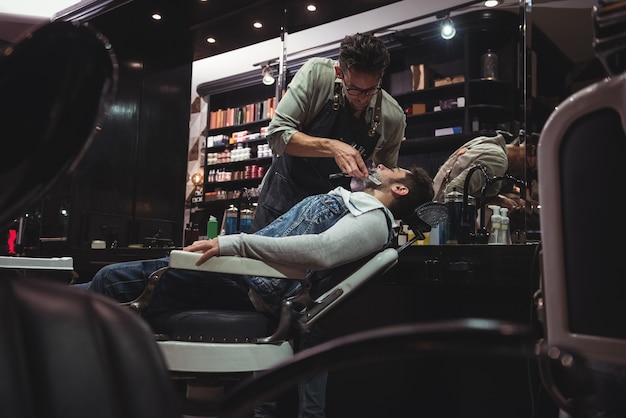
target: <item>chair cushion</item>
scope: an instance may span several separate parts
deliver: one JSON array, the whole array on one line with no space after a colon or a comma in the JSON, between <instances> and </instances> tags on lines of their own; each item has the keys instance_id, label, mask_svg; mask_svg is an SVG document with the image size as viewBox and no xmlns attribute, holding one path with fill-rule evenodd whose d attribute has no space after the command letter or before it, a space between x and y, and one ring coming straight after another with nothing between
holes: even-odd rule
<instances>
[{"instance_id":1,"label":"chair cushion","mask_svg":"<svg viewBox=\"0 0 626 418\"><path fill-rule=\"evenodd\" d=\"M266 337L272 334L276 327L276 320L268 315L253 311L244 311L209 309L199 309L195 310L160 313L147 319L156 334L160 334L163 339L196 342L213 342L236 343L254 342L258 338Z\"/></svg>"},{"instance_id":2,"label":"chair cushion","mask_svg":"<svg viewBox=\"0 0 626 418\"><path fill-rule=\"evenodd\" d=\"M150 329L141 318L106 297L42 279L6 277L0 273L0 391L0 402L3 418L44 416L48 418L117 418L121 417L146 418L180 417L178 400L163 358Z\"/></svg>"}]
</instances>

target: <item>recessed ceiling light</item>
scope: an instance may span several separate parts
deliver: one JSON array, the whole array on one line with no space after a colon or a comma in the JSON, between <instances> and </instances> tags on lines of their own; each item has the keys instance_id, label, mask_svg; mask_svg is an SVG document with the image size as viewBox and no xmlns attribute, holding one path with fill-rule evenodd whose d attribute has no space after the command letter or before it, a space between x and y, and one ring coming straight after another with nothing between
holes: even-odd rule
<instances>
[{"instance_id":1,"label":"recessed ceiling light","mask_svg":"<svg viewBox=\"0 0 626 418\"><path fill-rule=\"evenodd\" d=\"M487 0L484 2L484 6L487 7L495 7L499 5L500 3L500 1L498 0Z\"/></svg>"},{"instance_id":2,"label":"recessed ceiling light","mask_svg":"<svg viewBox=\"0 0 626 418\"><path fill-rule=\"evenodd\" d=\"M253 25L254 28L259 29L263 27L263 24L261 22L257 21L258 22L254 22Z\"/></svg>"},{"instance_id":3,"label":"recessed ceiling light","mask_svg":"<svg viewBox=\"0 0 626 418\"><path fill-rule=\"evenodd\" d=\"M206 39L207 43L214 44L212 43L216 43L216 39L212 37L209 37Z\"/></svg>"},{"instance_id":4,"label":"recessed ceiling light","mask_svg":"<svg viewBox=\"0 0 626 418\"><path fill-rule=\"evenodd\" d=\"M314 4L308 4L306 8L307 10L307 11L311 12L315 12L317 9L316 5Z\"/></svg>"},{"instance_id":5,"label":"recessed ceiling light","mask_svg":"<svg viewBox=\"0 0 626 418\"><path fill-rule=\"evenodd\" d=\"M157 20L157 21L162 19L162 18L161 14L157 13L153 13L151 17L152 17L153 20Z\"/></svg>"}]
</instances>

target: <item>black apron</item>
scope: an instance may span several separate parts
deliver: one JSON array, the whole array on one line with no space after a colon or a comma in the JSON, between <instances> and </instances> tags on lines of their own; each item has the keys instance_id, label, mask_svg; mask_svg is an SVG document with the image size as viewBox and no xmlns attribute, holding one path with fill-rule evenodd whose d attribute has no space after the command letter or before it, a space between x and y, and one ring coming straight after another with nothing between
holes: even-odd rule
<instances>
[{"instance_id":1,"label":"black apron","mask_svg":"<svg viewBox=\"0 0 626 418\"><path fill-rule=\"evenodd\" d=\"M265 177L259 198L254 220L250 232L259 230L287 211L293 206L307 196L326 193L340 185L349 189L350 178L342 177L330 180L328 176L341 171L333 158L309 157L295 157L285 153L273 161ZM382 92L378 93L371 127L366 123L364 118L358 119L340 102L342 84L336 81L334 98L328 101L303 132L311 136L333 138L338 139L353 146L359 150L364 161L370 158L380 137L376 129L380 121Z\"/></svg>"}]
</instances>

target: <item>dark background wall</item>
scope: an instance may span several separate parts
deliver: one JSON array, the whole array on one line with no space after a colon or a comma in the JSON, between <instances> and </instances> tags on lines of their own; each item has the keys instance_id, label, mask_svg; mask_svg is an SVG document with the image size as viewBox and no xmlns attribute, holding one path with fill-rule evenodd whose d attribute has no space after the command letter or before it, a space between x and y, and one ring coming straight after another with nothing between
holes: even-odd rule
<instances>
[{"instance_id":1,"label":"dark background wall","mask_svg":"<svg viewBox=\"0 0 626 418\"><path fill-rule=\"evenodd\" d=\"M117 96L104 121L102 129L70 178L57 188L53 194L44 200L41 233L41 237L68 236L67 248L88 248L93 239L105 239L109 245L114 239L120 247L141 243L145 237L158 236L172 240L175 245L181 245L184 207L189 129L191 70L194 47L185 21L173 19L166 22L155 22L145 17L145 2L135 1L89 19L89 23L103 33L112 44L119 66L119 75ZM61 208L69 208L69 217L60 221L58 213Z\"/></svg>"}]
</instances>

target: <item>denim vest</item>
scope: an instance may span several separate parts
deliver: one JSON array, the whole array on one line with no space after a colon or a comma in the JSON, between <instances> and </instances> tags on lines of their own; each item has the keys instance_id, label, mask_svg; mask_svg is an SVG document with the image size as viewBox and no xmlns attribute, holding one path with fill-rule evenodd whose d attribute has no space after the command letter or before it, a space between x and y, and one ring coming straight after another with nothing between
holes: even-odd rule
<instances>
[{"instance_id":1,"label":"denim vest","mask_svg":"<svg viewBox=\"0 0 626 418\"><path fill-rule=\"evenodd\" d=\"M282 215L267 226L256 232L257 235L279 237L320 233L328 229L349 212L344 201L341 196L322 194L307 197L294 206L286 213ZM268 278L257 276L248 276L246 280L250 288L256 292L271 311L276 314L280 311L282 300L297 293L301 283L294 281ZM338 268L319 271L308 271L307 276L313 283L329 277ZM389 234L387 246L391 244L393 237L393 231L389 219Z\"/></svg>"}]
</instances>

